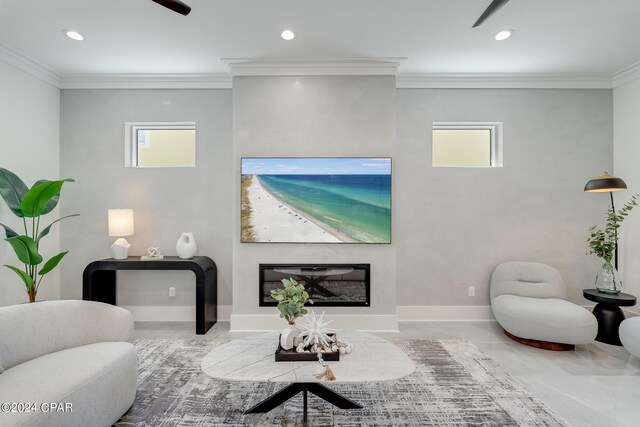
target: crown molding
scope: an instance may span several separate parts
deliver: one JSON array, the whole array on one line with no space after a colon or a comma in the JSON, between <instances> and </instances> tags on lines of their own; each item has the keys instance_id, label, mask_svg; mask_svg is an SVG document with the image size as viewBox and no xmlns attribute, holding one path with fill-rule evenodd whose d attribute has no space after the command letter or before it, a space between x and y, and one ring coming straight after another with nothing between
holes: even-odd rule
<instances>
[{"instance_id":1,"label":"crown molding","mask_svg":"<svg viewBox=\"0 0 640 427\"><path fill-rule=\"evenodd\" d=\"M521 88L576 89L610 89L614 87L613 78L608 75L509 74L504 73L486 74L468 74L464 73L446 74L424 74L410 73L398 74L399 61L377 60L224 60L229 62L230 74L73 74L63 75L58 82L60 89L232 89L232 77L245 76L302 76L325 75L341 76L386 75L396 77L396 87L401 89L448 88Z\"/></svg>"},{"instance_id":2,"label":"crown molding","mask_svg":"<svg viewBox=\"0 0 640 427\"><path fill-rule=\"evenodd\" d=\"M496 73L399 73L399 66L407 58L353 58L279 59L227 58L221 60L229 66L230 74L222 73L197 74L193 73L173 74L70 74L60 75L49 68L7 46L0 43L0 60L5 62L45 82L61 89L232 89L232 77L241 76L310 76L314 75L375 76L396 76L396 87L401 89L422 88L525 88L572 89L612 89L640 78L640 62L631 65L611 75L599 74L593 75Z\"/></svg>"},{"instance_id":3,"label":"crown molding","mask_svg":"<svg viewBox=\"0 0 640 427\"><path fill-rule=\"evenodd\" d=\"M313 59L309 58L303 59L263 59L241 58L222 58L222 62L227 64L232 77L243 76L316 76L320 75L361 76L397 76L400 63L406 60L406 58L323 58Z\"/></svg>"},{"instance_id":4,"label":"crown molding","mask_svg":"<svg viewBox=\"0 0 640 427\"><path fill-rule=\"evenodd\" d=\"M60 76L52 70L21 53L0 43L0 60L21 70L43 81L56 87L60 87Z\"/></svg>"},{"instance_id":5,"label":"crown molding","mask_svg":"<svg viewBox=\"0 0 640 427\"><path fill-rule=\"evenodd\" d=\"M631 65L620 70L613 75L613 86L614 88L625 84L640 78L640 62Z\"/></svg>"},{"instance_id":6,"label":"crown molding","mask_svg":"<svg viewBox=\"0 0 640 427\"><path fill-rule=\"evenodd\" d=\"M231 78L228 74L188 74L73 74L63 75L59 87L62 89L229 89L233 86Z\"/></svg>"},{"instance_id":7,"label":"crown molding","mask_svg":"<svg viewBox=\"0 0 640 427\"><path fill-rule=\"evenodd\" d=\"M401 89L416 88L516 88L583 89L609 89L613 87L612 77L608 75L583 75L506 73L436 73L432 74L412 73L405 73L398 76L396 86Z\"/></svg>"}]
</instances>

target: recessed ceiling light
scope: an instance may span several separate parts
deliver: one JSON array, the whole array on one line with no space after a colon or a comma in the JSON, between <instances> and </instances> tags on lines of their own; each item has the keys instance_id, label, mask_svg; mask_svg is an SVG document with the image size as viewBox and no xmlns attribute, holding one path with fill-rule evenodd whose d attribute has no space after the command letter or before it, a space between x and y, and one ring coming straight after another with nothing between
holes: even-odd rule
<instances>
[{"instance_id":1,"label":"recessed ceiling light","mask_svg":"<svg viewBox=\"0 0 640 427\"><path fill-rule=\"evenodd\" d=\"M505 40L511 37L515 32L515 31L511 29L506 29L508 30L503 30L495 34L494 37L495 40L500 41Z\"/></svg>"},{"instance_id":2,"label":"recessed ceiling light","mask_svg":"<svg viewBox=\"0 0 640 427\"><path fill-rule=\"evenodd\" d=\"M289 41L293 39L294 39L295 36L293 32L289 30L286 30L281 33L281 37L285 40Z\"/></svg>"},{"instance_id":3,"label":"recessed ceiling light","mask_svg":"<svg viewBox=\"0 0 640 427\"><path fill-rule=\"evenodd\" d=\"M82 41L84 40L84 36L80 33L74 30L69 29L65 29L61 31L63 34L72 39L78 41Z\"/></svg>"}]
</instances>

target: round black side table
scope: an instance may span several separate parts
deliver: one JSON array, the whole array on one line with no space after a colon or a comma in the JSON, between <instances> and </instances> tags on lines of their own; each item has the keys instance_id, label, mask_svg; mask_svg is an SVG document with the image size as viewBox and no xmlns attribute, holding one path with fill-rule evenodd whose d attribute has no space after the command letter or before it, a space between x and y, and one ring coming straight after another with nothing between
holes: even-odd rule
<instances>
[{"instance_id":1,"label":"round black side table","mask_svg":"<svg viewBox=\"0 0 640 427\"><path fill-rule=\"evenodd\" d=\"M600 292L596 289L585 289L583 292L584 297L589 300L598 303L593 309L593 313L597 320L598 324L598 333L595 339L601 342L618 346L622 346L619 336L619 327L625 316L620 306L634 306L636 303L636 297L625 293L613 294L608 294Z\"/></svg>"}]
</instances>

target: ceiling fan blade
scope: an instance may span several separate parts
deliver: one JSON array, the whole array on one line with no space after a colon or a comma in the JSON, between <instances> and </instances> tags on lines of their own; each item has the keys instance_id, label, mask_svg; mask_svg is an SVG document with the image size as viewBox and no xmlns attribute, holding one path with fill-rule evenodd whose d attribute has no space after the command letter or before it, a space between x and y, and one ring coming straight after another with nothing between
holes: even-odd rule
<instances>
[{"instance_id":1,"label":"ceiling fan blade","mask_svg":"<svg viewBox=\"0 0 640 427\"><path fill-rule=\"evenodd\" d=\"M473 25L472 28L474 28L482 24L482 23L506 4L510 1L508 0L493 0L492 2L478 19Z\"/></svg>"},{"instance_id":2,"label":"ceiling fan blade","mask_svg":"<svg viewBox=\"0 0 640 427\"><path fill-rule=\"evenodd\" d=\"M179 0L152 0L152 1L180 14L187 16L191 11L191 7Z\"/></svg>"}]
</instances>

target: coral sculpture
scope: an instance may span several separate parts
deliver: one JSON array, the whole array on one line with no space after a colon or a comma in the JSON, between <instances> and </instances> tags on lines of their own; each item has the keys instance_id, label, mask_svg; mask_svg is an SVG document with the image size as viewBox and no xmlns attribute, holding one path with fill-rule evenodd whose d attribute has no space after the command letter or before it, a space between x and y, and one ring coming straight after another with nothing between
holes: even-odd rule
<instances>
[{"instance_id":1,"label":"coral sculpture","mask_svg":"<svg viewBox=\"0 0 640 427\"><path fill-rule=\"evenodd\" d=\"M330 348L330 344L334 339L327 334L335 333L335 330L326 327L333 321L331 320L324 322L324 312L317 318L314 311L312 310L310 315L302 318L298 327L301 331L301 335L305 337L302 344L306 347L310 345L323 346Z\"/></svg>"}]
</instances>

